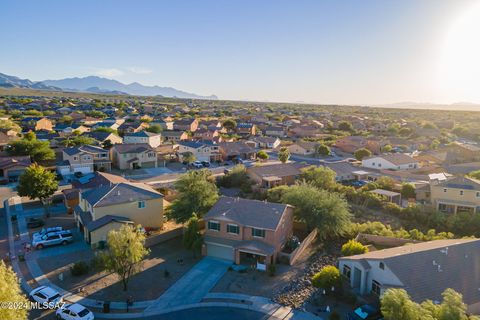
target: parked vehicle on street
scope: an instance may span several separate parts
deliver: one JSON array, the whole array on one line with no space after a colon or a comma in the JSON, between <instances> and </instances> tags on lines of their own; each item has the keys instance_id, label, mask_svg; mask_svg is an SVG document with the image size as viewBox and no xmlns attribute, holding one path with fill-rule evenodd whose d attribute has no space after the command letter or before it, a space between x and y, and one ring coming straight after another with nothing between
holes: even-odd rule
<instances>
[{"instance_id":1,"label":"parked vehicle on street","mask_svg":"<svg viewBox=\"0 0 480 320\"><path fill-rule=\"evenodd\" d=\"M205 167L210 167L210 162L206 161L201 161L202 166Z\"/></svg>"},{"instance_id":2,"label":"parked vehicle on street","mask_svg":"<svg viewBox=\"0 0 480 320\"><path fill-rule=\"evenodd\" d=\"M60 308L56 311L56 319L71 320L93 320L94 318L94 314L89 310L80 304L76 303L72 304L68 304Z\"/></svg>"},{"instance_id":3,"label":"parked vehicle on street","mask_svg":"<svg viewBox=\"0 0 480 320\"><path fill-rule=\"evenodd\" d=\"M365 304L357 308L353 311L347 314L347 319L350 320L378 320L383 319L382 315L380 310L374 306L369 304Z\"/></svg>"},{"instance_id":4,"label":"parked vehicle on street","mask_svg":"<svg viewBox=\"0 0 480 320\"><path fill-rule=\"evenodd\" d=\"M63 231L63 228L61 227L50 227L48 228L43 228L38 232L33 233L32 238L34 239L39 238L47 234L48 233L54 232Z\"/></svg>"},{"instance_id":5,"label":"parked vehicle on street","mask_svg":"<svg viewBox=\"0 0 480 320\"><path fill-rule=\"evenodd\" d=\"M198 161L196 161L192 163L192 166L195 168L202 168L203 166L202 162Z\"/></svg>"},{"instance_id":6,"label":"parked vehicle on street","mask_svg":"<svg viewBox=\"0 0 480 320\"><path fill-rule=\"evenodd\" d=\"M61 296L59 292L50 287L45 286L41 286L32 290L29 295L30 300L33 301L43 304L44 303L48 303L57 304L62 302L63 301L63 297Z\"/></svg>"},{"instance_id":7,"label":"parked vehicle on street","mask_svg":"<svg viewBox=\"0 0 480 320\"><path fill-rule=\"evenodd\" d=\"M45 223L43 219L37 218L32 218L34 217L27 219L27 228L35 228L39 227L44 226Z\"/></svg>"},{"instance_id":8,"label":"parked vehicle on street","mask_svg":"<svg viewBox=\"0 0 480 320\"><path fill-rule=\"evenodd\" d=\"M59 232L53 233L49 233L45 235L40 238L34 239L32 242L32 246L36 249L41 249L48 246L58 245L60 244L65 245L72 242L73 240L73 236L70 230L65 230Z\"/></svg>"}]
</instances>

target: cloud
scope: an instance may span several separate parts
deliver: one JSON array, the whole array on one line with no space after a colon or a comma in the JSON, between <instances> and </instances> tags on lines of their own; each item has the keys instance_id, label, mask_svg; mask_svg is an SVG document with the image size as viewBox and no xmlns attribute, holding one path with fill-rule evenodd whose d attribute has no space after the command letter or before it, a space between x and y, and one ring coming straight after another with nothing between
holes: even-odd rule
<instances>
[{"instance_id":1,"label":"cloud","mask_svg":"<svg viewBox=\"0 0 480 320\"><path fill-rule=\"evenodd\" d=\"M121 70L116 68L108 68L104 69L98 69L95 73L96 75L104 77L117 77L122 75L125 73Z\"/></svg>"},{"instance_id":2,"label":"cloud","mask_svg":"<svg viewBox=\"0 0 480 320\"><path fill-rule=\"evenodd\" d=\"M143 67L129 67L125 69L131 72L131 73L140 74L149 74L153 72L153 70Z\"/></svg>"}]
</instances>

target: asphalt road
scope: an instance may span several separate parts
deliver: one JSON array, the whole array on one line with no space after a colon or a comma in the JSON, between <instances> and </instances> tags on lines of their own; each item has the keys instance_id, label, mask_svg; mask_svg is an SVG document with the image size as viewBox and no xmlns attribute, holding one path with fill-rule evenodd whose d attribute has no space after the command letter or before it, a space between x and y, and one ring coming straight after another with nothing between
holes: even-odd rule
<instances>
[{"instance_id":1,"label":"asphalt road","mask_svg":"<svg viewBox=\"0 0 480 320\"><path fill-rule=\"evenodd\" d=\"M144 318L150 320L193 320L191 319L200 320L253 320L281 320L278 318L269 316L259 312L244 309L223 307L200 307L202 308L187 309L157 316L152 316Z\"/></svg>"}]
</instances>

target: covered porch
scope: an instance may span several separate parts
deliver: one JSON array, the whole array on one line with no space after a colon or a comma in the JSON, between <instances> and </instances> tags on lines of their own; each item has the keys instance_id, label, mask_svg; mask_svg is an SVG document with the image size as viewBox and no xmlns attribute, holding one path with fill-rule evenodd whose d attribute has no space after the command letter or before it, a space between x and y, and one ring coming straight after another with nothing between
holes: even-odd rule
<instances>
[{"instance_id":1,"label":"covered porch","mask_svg":"<svg viewBox=\"0 0 480 320\"><path fill-rule=\"evenodd\" d=\"M253 240L248 241L244 241L235 246L235 264L242 265L253 268L258 270L265 271L270 264L274 264L275 258L275 251L273 247L265 243L259 241Z\"/></svg>"}]
</instances>

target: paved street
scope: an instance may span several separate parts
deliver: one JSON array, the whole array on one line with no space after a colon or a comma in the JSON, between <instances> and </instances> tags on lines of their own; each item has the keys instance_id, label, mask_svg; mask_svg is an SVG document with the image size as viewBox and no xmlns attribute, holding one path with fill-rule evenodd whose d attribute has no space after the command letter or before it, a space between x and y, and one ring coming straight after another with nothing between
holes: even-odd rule
<instances>
[{"instance_id":1,"label":"paved street","mask_svg":"<svg viewBox=\"0 0 480 320\"><path fill-rule=\"evenodd\" d=\"M280 318L274 317L269 317L262 313L250 310L230 307L203 307L201 308L187 309L162 315L145 317L144 319L153 320L189 320L193 319L198 320L226 320L224 319L233 320L280 320Z\"/></svg>"}]
</instances>

